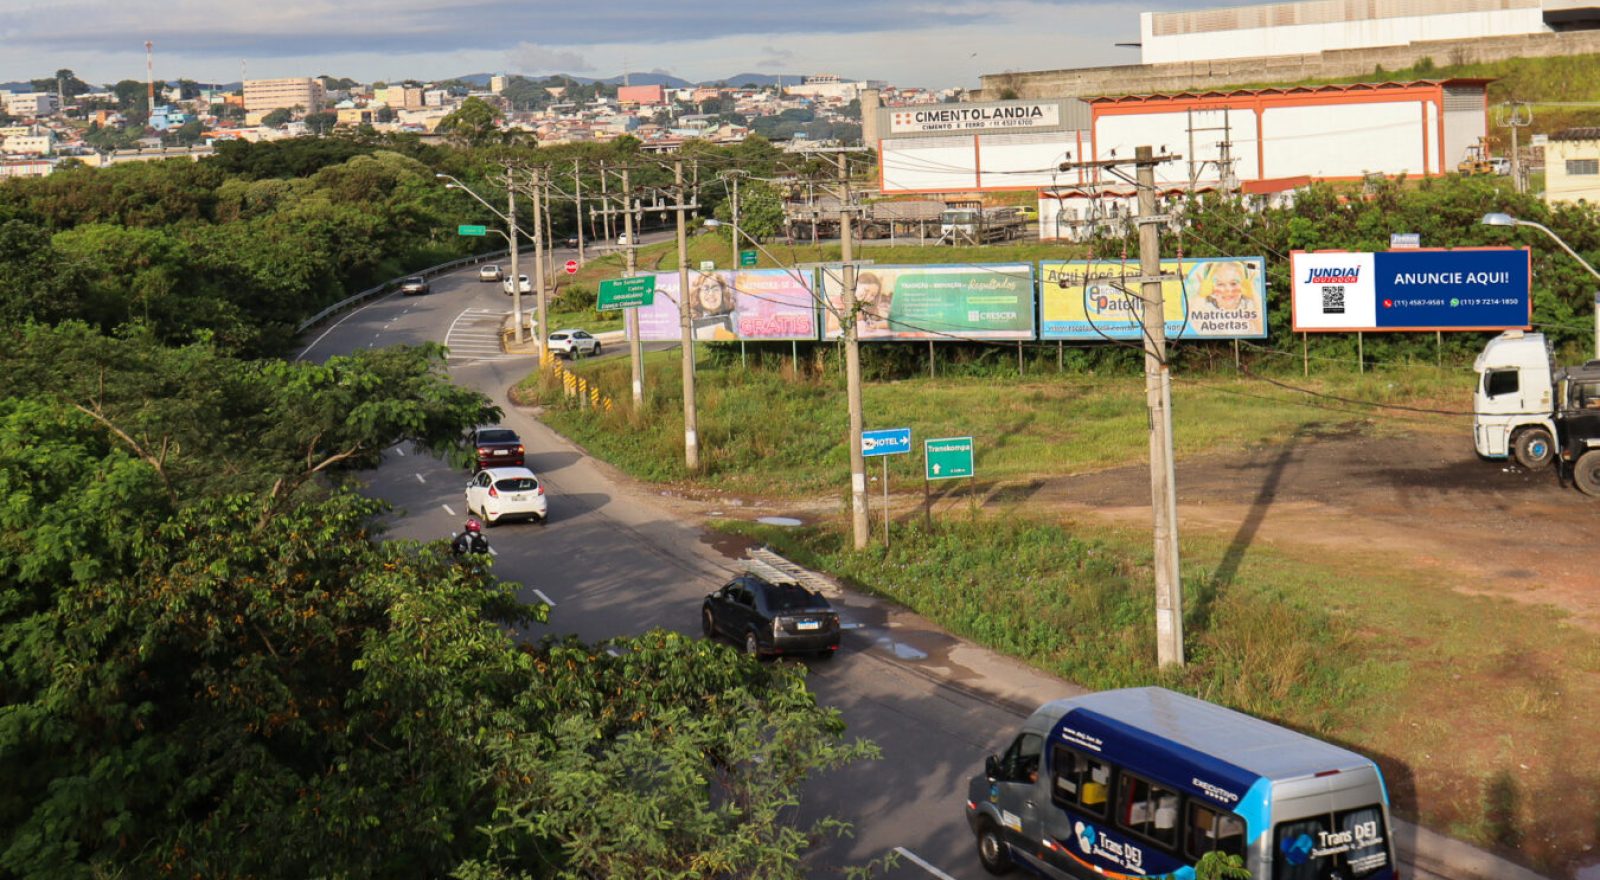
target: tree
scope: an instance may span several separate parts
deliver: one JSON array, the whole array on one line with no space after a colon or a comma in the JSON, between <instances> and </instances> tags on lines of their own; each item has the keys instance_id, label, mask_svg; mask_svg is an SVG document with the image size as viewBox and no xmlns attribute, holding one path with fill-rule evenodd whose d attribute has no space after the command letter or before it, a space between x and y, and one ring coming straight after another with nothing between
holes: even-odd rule
<instances>
[{"instance_id":1,"label":"tree","mask_svg":"<svg viewBox=\"0 0 1600 880\"><path fill-rule=\"evenodd\" d=\"M757 241L772 237L783 230L785 218L781 196L775 188L763 181L746 179L739 183L739 229L742 234ZM732 217L731 203L725 201L715 207L714 216L725 223L731 223Z\"/></svg>"},{"instance_id":2,"label":"tree","mask_svg":"<svg viewBox=\"0 0 1600 880\"><path fill-rule=\"evenodd\" d=\"M191 146L198 143L201 139L203 134L203 128L199 120L192 119L169 133L170 138L183 146Z\"/></svg>"},{"instance_id":3,"label":"tree","mask_svg":"<svg viewBox=\"0 0 1600 880\"><path fill-rule=\"evenodd\" d=\"M308 114L304 119L308 129L312 133L320 136L330 133L336 125L338 120L338 113L330 111L320 111L315 113Z\"/></svg>"},{"instance_id":4,"label":"tree","mask_svg":"<svg viewBox=\"0 0 1600 880\"><path fill-rule=\"evenodd\" d=\"M34 91L56 93L60 91L61 95L66 103L71 103L78 95L92 90L91 86L77 77L71 69L60 69L51 78L40 78L31 80L31 86Z\"/></svg>"},{"instance_id":5,"label":"tree","mask_svg":"<svg viewBox=\"0 0 1600 880\"><path fill-rule=\"evenodd\" d=\"M261 124L267 127L274 128L281 128L291 120L292 116L291 110L287 108L278 108L264 115L261 119Z\"/></svg>"},{"instance_id":6,"label":"tree","mask_svg":"<svg viewBox=\"0 0 1600 880\"><path fill-rule=\"evenodd\" d=\"M463 102L461 106L441 120L435 131L449 136L454 141L464 146L479 147L505 142L507 133L501 130L499 123L501 114L498 109L479 98L473 97Z\"/></svg>"}]
</instances>

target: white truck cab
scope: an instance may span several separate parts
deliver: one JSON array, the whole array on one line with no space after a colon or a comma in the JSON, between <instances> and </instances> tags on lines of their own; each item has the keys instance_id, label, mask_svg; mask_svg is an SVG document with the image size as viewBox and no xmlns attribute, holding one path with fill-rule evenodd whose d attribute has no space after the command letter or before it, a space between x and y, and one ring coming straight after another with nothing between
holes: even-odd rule
<instances>
[{"instance_id":1,"label":"white truck cab","mask_svg":"<svg viewBox=\"0 0 1600 880\"><path fill-rule=\"evenodd\" d=\"M1474 368L1478 376L1474 400L1474 440L1477 453L1486 458L1514 458L1518 464L1532 471L1551 465L1557 454L1553 393L1555 368L1551 351L1543 334L1510 329L1490 340L1475 361Z\"/></svg>"}]
</instances>

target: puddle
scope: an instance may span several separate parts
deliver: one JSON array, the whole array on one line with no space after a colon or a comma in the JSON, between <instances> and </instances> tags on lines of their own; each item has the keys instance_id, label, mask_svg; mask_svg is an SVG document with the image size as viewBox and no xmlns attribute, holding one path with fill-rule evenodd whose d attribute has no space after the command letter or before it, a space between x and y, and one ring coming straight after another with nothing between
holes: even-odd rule
<instances>
[{"instance_id":1,"label":"puddle","mask_svg":"<svg viewBox=\"0 0 1600 880\"><path fill-rule=\"evenodd\" d=\"M802 521L796 518L781 516L767 516L758 518L757 522L768 525L788 527L797 527L803 525Z\"/></svg>"},{"instance_id":2,"label":"puddle","mask_svg":"<svg viewBox=\"0 0 1600 880\"><path fill-rule=\"evenodd\" d=\"M924 660L928 657L926 653L910 645L893 641L887 638L881 638L876 642L877 646L889 651L898 659L907 660Z\"/></svg>"}]
</instances>

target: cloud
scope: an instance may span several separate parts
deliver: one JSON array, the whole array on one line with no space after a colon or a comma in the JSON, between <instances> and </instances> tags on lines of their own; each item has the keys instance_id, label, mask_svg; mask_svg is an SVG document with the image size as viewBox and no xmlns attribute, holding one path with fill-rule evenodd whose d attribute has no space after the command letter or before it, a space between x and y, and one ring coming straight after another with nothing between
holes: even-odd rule
<instances>
[{"instance_id":1,"label":"cloud","mask_svg":"<svg viewBox=\"0 0 1600 880\"><path fill-rule=\"evenodd\" d=\"M791 50L778 47L769 44L761 47L758 64L764 67L775 68L787 65L795 58L795 53Z\"/></svg>"},{"instance_id":2,"label":"cloud","mask_svg":"<svg viewBox=\"0 0 1600 880\"><path fill-rule=\"evenodd\" d=\"M507 56L508 68L515 71L532 74L543 73L569 73L590 71L595 68L585 57L575 52L524 42L512 49Z\"/></svg>"}]
</instances>

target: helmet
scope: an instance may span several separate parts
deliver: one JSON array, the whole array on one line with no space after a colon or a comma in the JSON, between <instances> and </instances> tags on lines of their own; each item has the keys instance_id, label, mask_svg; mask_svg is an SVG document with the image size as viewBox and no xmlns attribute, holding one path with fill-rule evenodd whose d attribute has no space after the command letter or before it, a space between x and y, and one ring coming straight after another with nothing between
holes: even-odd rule
<instances>
[{"instance_id":1,"label":"helmet","mask_svg":"<svg viewBox=\"0 0 1600 880\"><path fill-rule=\"evenodd\" d=\"M466 531L471 532L480 532L480 523L475 519L470 519L466 522L465 527Z\"/></svg>"}]
</instances>

